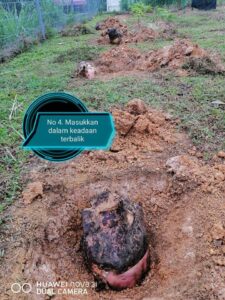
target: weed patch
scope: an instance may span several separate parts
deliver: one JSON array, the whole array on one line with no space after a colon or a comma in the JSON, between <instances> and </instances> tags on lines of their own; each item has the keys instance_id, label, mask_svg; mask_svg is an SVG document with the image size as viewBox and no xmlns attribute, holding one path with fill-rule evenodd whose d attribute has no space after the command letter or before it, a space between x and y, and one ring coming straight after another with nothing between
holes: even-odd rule
<instances>
[{"instance_id":1,"label":"weed patch","mask_svg":"<svg viewBox=\"0 0 225 300\"><path fill-rule=\"evenodd\" d=\"M62 53L54 59L54 62L57 63L62 63L70 61L73 62L78 62L84 60L92 60L96 59L99 55L99 51L100 49L99 47L84 45L82 45L82 46L67 50L63 53Z\"/></svg>"}]
</instances>

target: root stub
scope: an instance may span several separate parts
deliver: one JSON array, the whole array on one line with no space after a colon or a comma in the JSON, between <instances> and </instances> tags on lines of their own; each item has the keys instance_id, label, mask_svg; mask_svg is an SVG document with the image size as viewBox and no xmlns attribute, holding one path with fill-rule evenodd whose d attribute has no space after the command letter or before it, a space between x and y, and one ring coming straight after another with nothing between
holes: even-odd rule
<instances>
[{"instance_id":1,"label":"root stub","mask_svg":"<svg viewBox=\"0 0 225 300\"><path fill-rule=\"evenodd\" d=\"M127 198L115 195L108 192L104 192L92 200L92 207L88 209L84 209L82 214L83 224L83 247L86 261L89 268L93 273L96 280L111 288L119 290L134 287L141 280L148 270L149 266L149 253L148 248L147 235L143 218L143 213L141 205L132 202Z\"/></svg>"}]
</instances>

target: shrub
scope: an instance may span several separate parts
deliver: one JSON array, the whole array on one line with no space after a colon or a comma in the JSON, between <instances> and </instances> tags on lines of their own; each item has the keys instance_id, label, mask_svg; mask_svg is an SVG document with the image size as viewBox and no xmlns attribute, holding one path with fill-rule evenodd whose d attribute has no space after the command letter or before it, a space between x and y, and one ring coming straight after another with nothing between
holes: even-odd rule
<instances>
[{"instance_id":1,"label":"shrub","mask_svg":"<svg viewBox=\"0 0 225 300\"><path fill-rule=\"evenodd\" d=\"M156 7L154 13L154 18L157 19L161 19L167 21L174 21L176 17L175 16L175 15L165 8L163 7Z\"/></svg>"},{"instance_id":2,"label":"shrub","mask_svg":"<svg viewBox=\"0 0 225 300\"><path fill-rule=\"evenodd\" d=\"M146 14L147 12L151 12L152 11L152 7L150 5L146 5L142 2L139 2L132 4L130 8L131 11L133 15L134 15L138 18L138 22L140 25L140 18Z\"/></svg>"},{"instance_id":3,"label":"shrub","mask_svg":"<svg viewBox=\"0 0 225 300\"><path fill-rule=\"evenodd\" d=\"M152 12L152 8L151 5L147 5L142 2L137 2L133 4L130 7L132 13L136 15L143 16L145 13Z\"/></svg>"}]
</instances>

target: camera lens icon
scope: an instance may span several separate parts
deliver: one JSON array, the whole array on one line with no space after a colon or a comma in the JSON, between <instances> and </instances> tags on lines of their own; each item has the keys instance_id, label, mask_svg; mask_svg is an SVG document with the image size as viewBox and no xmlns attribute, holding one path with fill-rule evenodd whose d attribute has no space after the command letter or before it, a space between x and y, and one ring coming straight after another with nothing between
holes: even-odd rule
<instances>
[{"instance_id":1,"label":"camera lens icon","mask_svg":"<svg viewBox=\"0 0 225 300\"><path fill-rule=\"evenodd\" d=\"M29 294L32 290L32 285L29 283L22 283L24 284L17 283L13 283L11 286L11 291L15 294L22 293Z\"/></svg>"}]
</instances>

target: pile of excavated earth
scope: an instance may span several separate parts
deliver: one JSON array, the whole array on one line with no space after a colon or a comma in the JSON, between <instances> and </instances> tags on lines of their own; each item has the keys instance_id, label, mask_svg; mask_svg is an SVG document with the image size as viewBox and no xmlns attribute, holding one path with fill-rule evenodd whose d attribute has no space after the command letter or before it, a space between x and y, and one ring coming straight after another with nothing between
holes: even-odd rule
<instances>
[{"instance_id":1,"label":"pile of excavated earth","mask_svg":"<svg viewBox=\"0 0 225 300\"><path fill-rule=\"evenodd\" d=\"M121 33L121 39L119 43L119 44L136 43L140 42L151 41L155 39L155 38L159 36L159 34L155 31L153 29L142 26L140 28L138 27L128 32L128 31L127 27L122 28L122 30L118 30L119 33ZM107 30L103 30L101 34L101 37L97 40L98 44L109 44L110 42L107 32Z\"/></svg>"},{"instance_id":2,"label":"pile of excavated earth","mask_svg":"<svg viewBox=\"0 0 225 300\"><path fill-rule=\"evenodd\" d=\"M114 17L110 17L101 22L96 24L96 30L107 30L109 28L116 28L121 30L121 32L127 32L128 28L128 27L120 22L118 18Z\"/></svg>"},{"instance_id":3,"label":"pile of excavated earth","mask_svg":"<svg viewBox=\"0 0 225 300\"><path fill-rule=\"evenodd\" d=\"M142 54L137 49L133 49L123 45L111 49L100 56L96 63L99 72L106 73L135 70L138 71L143 71L147 70L153 72L166 67L169 69L191 69L197 72L214 73L223 73L225 70L220 62L208 54L209 53L197 45L186 39L177 39L172 45L166 46L161 49Z\"/></svg>"},{"instance_id":4,"label":"pile of excavated earth","mask_svg":"<svg viewBox=\"0 0 225 300\"><path fill-rule=\"evenodd\" d=\"M117 44L136 43L140 42L151 41L155 39L155 38L159 36L159 33L153 29L142 25L138 25L131 30L129 30L127 25L122 24L118 19L114 17L110 17L101 23L96 25L96 29L101 31L101 35L99 39L97 41L98 44L110 44L108 43ZM120 36L119 40L115 39L115 43L114 41L110 39L110 35L108 31L113 29L114 30L116 34ZM162 34L163 36L163 31Z\"/></svg>"},{"instance_id":5,"label":"pile of excavated earth","mask_svg":"<svg viewBox=\"0 0 225 300\"><path fill-rule=\"evenodd\" d=\"M133 99L122 109L118 107L112 109L117 131L116 137L109 151L84 152L80 157L68 163L60 164L45 163L33 158L27 167L25 187L21 199L10 209L11 224L2 239L3 246L6 251L5 263L1 267L2 274L1 285L7 288L1 294L6 297L10 294L10 282L30 282L34 287L29 299L45 299L52 296L52 291L47 289L47 295L35 295L35 282L67 282L76 295L61 294L65 291L60 287L54 289L54 293L58 288L61 295L56 295L54 299L111 299L120 300L125 299L144 300L225 299L225 204L224 200L225 184L225 153L220 151L209 166L202 161L198 152L193 146L185 134L176 131L176 124L180 121L164 113L154 110L138 99ZM118 292L124 283L130 283L134 272L133 265L137 266L134 274L146 273L144 278L131 289L124 289ZM110 242L104 234L112 230L114 253L124 253L117 257L112 255L111 250L102 252L101 245L108 247ZM133 253L125 247L131 243L126 227L130 225L135 239ZM99 277L104 281L104 285L99 281ZM20 294L16 299L23 299ZM11 236L15 239L12 245ZM127 244L123 241L127 237ZM148 265L146 259L149 255Z\"/></svg>"},{"instance_id":6,"label":"pile of excavated earth","mask_svg":"<svg viewBox=\"0 0 225 300\"><path fill-rule=\"evenodd\" d=\"M158 71L163 68L166 68L170 70L176 70L177 74L181 76L187 76L191 73L210 74L224 74L225 69L218 55L212 54L202 48L196 44L187 39L180 39L176 37L174 28L165 23L161 23L162 30L158 32L150 28L139 26L135 29L131 31L116 18L110 17L100 24L96 24L96 28L101 31L101 37L98 41L98 43L110 43L110 36L114 42L118 44L100 55L98 59L94 62L81 62L84 66L80 72L80 66L78 67L77 74L88 79L93 79L97 75L122 72L141 72L145 71L152 72ZM159 36L168 39L168 33L173 41L170 46L169 45L159 49L146 52L141 52L136 48L129 47L126 43L135 43L147 41L151 42L151 41Z\"/></svg>"}]
</instances>

